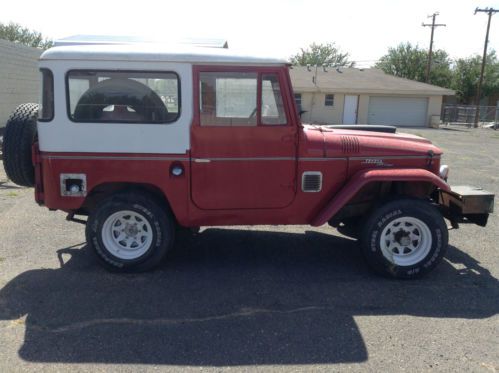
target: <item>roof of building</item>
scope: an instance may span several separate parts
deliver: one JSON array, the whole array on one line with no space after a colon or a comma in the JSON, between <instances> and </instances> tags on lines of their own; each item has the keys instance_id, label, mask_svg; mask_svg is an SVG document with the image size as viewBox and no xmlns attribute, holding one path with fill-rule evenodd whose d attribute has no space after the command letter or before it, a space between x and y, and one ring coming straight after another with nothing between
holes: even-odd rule
<instances>
[{"instance_id":1,"label":"roof of building","mask_svg":"<svg viewBox=\"0 0 499 373\"><path fill-rule=\"evenodd\" d=\"M290 71L291 79L295 92L318 92L368 94L394 94L417 95L454 95L455 91L445 88L389 75L378 69L372 68L367 69L349 68L326 68L325 72L323 67L310 67L294 66Z\"/></svg>"},{"instance_id":2,"label":"roof of building","mask_svg":"<svg viewBox=\"0 0 499 373\"><path fill-rule=\"evenodd\" d=\"M0 38L0 47L2 50L1 55L7 55L11 51L16 51L16 54L22 53L24 55L29 56L29 62L33 61L33 57L35 59L42 54L43 50L38 48L27 46L23 44L6 40Z\"/></svg>"},{"instance_id":3,"label":"roof of building","mask_svg":"<svg viewBox=\"0 0 499 373\"><path fill-rule=\"evenodd\" d=\"M287 64L287 61L283 59L249 54L223 48L211 48L190 46L175 44L168 44L142 43L140 44L85 44L62 46L52 48L43 53L40 60L84 60L117 61L160 62L216 63L239 64L280 65Z\"/></svg>"}]
</instances>

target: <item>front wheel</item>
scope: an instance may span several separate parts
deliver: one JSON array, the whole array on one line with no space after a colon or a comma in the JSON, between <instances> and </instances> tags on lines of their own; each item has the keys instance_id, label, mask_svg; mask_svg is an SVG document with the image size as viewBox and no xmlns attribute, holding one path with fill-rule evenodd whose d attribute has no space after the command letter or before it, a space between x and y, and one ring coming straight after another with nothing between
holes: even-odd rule
<instances>
[{"instance_id":1,"label":"front wheel","mask_svg":"<svg viewBox=\"0 0 499 373\"><path fill-rule=\"evenodd\" d=\"M429 272L441 262L445 254L448 243L448 234L445 222L439 211L428 202L416 199L406 198L391 201L377 209L370 215L362 229L360 240L361 247L368 264L379 273L397 278L414 278L419 277Z\"/></svg>"},{"instance_id":2,"label":"front wheel","mask_svg":"<svg viewBox=\"0 0 499 373\"><path fill-rule=\"evenodd\" d=\"M109 269L121 272L135 272L148 270L158 265L172 246L175 232L173 220L170 213L153 199L138 193L127 193L113 196L102 203L89 217L86 230L87 241L103 264Z\"/></svg>"}]
</instances>

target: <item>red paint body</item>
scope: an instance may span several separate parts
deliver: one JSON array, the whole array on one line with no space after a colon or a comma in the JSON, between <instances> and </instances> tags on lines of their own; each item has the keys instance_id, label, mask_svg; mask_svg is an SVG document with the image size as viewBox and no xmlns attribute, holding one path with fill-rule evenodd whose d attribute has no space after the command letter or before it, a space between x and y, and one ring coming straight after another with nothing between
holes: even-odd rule
<instances>
[{"instance_id":1,"label":"red paint body","mask_svg":"<svg viewBox=\"0 0 499 373\"><path fill-rule=\"evenodd\" d=\"M388 181L386 182L397 181L411 182L418 181L426 181L437 186L441 189L446 191L450 191L450 187L439 177L427 170L421 169L385 169L381 170L362 170L358 172L350 179L348 183L325 207L312 221L311 225L316 226L320 226L324 224L342 208L346 204L366 185L374 181Z\"/></svg>"},{"instance_id":2,"label":"red paint body","mask_svg":"<svg viewBox=\"0 0 499 373\"><path fill-rule=\"evenodd\" d=\"M77 213L85 201L85 197L61 196L60 173L87 174L87 196L98 186L113 183L123 183L153 187L164 195L179 223L184 226L200 226L254 224L303 224L322 225L330 219L367 183L379 181L425 181L447 191L448 185L438 177L441 151L428 141L416 136L344 130L333 130L323 127L302 125L297 113L287 67L231 67L195 66L193 72L194 108L199 108L199 72L212 71L250 71L258 74L271 73L278 74L287 121L287 125L266 125L227 127L200 126L199 110L195 110L191 131L191 150L185 154L121 154L99 153L41 153L34 147L34 161L36 172L36 201L50 208ZM322 191L315 193L303 192L301 186L302 174L306 171L322 172ZM173 176L171 170L172 164L181 165L185 172L180 176Z\"/></svg>"}]
</instances>

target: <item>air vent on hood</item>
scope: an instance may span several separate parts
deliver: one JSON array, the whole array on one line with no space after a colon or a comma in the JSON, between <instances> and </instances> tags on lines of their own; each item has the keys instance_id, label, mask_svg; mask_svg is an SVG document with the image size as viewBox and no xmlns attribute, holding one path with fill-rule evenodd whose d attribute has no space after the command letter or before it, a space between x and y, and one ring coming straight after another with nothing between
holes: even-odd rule
<instances>
[{"instance_id":1,"label":"air vent on hood","mask_svg":"<svg viewBox=\"0 0 499 373\"><path fill-rule=\"evenodd\" d=\"M308 171L303 173L302 178L302 191L305 192L320 192L322 188L322 173L317 171Z\"/></svg>"},{"instance_id":2,"label":"air vent on hood","mask_svg":"<svg viewBox=\"0 0 499 373\"><path fill-rule=\"evenodd\" d=\"M341 136L341 138L342 152L351 154L352 153L359 153L360 151L360 146L359 141L357 137L349 136Z\"/></svg>"}]
</instances>

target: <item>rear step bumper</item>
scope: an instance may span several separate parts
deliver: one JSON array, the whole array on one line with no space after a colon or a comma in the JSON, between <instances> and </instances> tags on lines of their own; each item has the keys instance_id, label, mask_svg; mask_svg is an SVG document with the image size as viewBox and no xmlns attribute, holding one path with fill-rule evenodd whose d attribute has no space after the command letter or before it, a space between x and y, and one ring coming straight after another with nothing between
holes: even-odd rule
<instances>
[{"instance_id":1,"label":"rear step bumper","mask_svg":"<svg viewBox=\"0 0 499 373\"><path fill-rule=\"evenodd\" d=\"M478 187L468 186L452 186L450 191L439 190L439 204L445 217L450 220L453 227L457 228L459 223L473 223L483 227L487 225L489 213L493 213L494 207L494 201L495 195Z\"/></svg>"}]
</instances>

